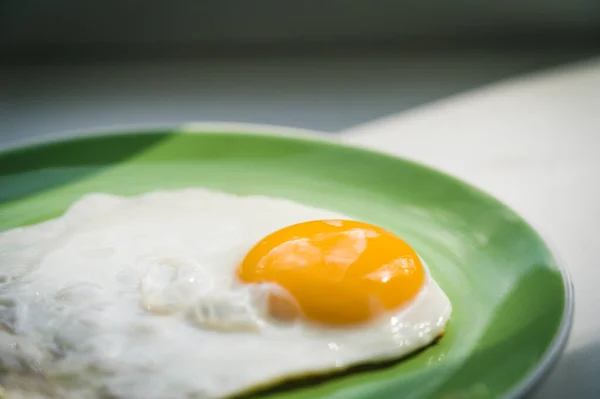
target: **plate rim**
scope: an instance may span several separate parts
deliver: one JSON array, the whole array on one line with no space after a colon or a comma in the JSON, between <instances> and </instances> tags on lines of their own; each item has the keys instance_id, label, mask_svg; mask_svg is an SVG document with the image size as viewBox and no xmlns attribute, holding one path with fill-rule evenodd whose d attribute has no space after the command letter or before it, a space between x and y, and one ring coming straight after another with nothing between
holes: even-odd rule
<instances>
[{"instance_id":1,"label":"plate rim","mask_svg":"<svg viewBox=\"0 0 600 399\"><path fill-rule=\"evenodd\" d=\"M369 153L379 156L401 160L439 174L483 195L511 211L532 229L539 237L554 258L563 283L564 295L564 304L562 318L556 334L534 369L522 377L520 381L504 395L504 399L519 399L532 392L550 373L563 353L569 339L573 325L575 301L572 277L563 258L544 232L520 213L485 190L450 173L417 161L380 150L341 140L336 133L272 124L215 121L193 122L176 124L133 124L98 126L93 128L69 130L56 133L45 134L21 140L17 140L0 145L0 155L17 151L26 151L27 149L76 140L83 140L110 136L155 134L165 130L183 134L228 133L268 137L278 137L331 145Z\"/></svg>"}]
</instances>

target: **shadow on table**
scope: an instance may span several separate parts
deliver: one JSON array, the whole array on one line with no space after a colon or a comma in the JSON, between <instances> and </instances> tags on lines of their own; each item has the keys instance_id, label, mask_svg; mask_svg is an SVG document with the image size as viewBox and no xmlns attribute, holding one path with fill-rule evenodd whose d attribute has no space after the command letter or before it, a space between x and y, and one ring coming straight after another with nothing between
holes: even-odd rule
<instances>
[{"instance_id":1,"label":"shadow on table","mask_svg":"<svg viewBox=\"0 0 600 399\"><path fill-rule=\"evenodd\" d=\"M548 378L530 397L532 399L558 399L563 398L592 399L600 398L600 339L582 347L565 353Z\"/></svg>"}]
</instances>

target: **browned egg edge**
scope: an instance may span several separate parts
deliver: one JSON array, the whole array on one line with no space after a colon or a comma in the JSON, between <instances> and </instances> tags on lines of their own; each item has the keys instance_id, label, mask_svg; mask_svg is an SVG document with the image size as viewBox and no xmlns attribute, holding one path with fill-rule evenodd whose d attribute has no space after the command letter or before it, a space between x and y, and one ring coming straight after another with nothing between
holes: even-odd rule
<instances>
[{"instance_id":1,"label":"browned egg edge","mask_svg":"<svg viewBox=\"0 0 600 399\"><path fill-rule=\"evenodd\" d=\"M367 361L333 369L324 371L311 371L285 376L278 380L274 380L261 384L253 386L241 392L226 397L223 399L256 399L282 392L315 386L339 378L370 371L374 371L395 366L425 351L429 348L437 344L445 334L444 329L431 343L399 357L391 357L384 359L372 361Z\"/></svg>"}]
</instances>

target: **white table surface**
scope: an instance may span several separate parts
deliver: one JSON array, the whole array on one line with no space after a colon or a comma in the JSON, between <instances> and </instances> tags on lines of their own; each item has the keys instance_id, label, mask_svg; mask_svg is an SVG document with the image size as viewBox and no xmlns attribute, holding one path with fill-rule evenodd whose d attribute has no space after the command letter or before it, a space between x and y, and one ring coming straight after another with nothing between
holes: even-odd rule
<instances>
[{"instance_id":1,"label":"white table surface","mask_svg":"<svg viewBox=\"0 0 600 399\"><path fill-rule=\"evenodd\" d=\"M566 352L535 398L600 398L600 246L598 242L600 234L600 125L600 58L538 75L527 76L444 100L404 113L347 130L344 137L347 141L410 158L444 170L489 192L513 208L534 225L556 249L569 268L574 284L576 301L574 324Z\"/></svg>"},{"instance_id":2,"label":"white table surface","mask_svg":"<svg viewBox=\"0 0 600 399\"><path fill-rule=\"evenodd\" d=\"M600 147L600 60L513 80L396 114L403 110L509 76L552 64L562 59L551 53L518 52L508 53L451 54L328 60L279 59L267 63L257 60L229 62L166 61L69 65L0 67L0 147L23 140L97 126L139 124L174 124L196 120L215 120L282 124L334 132L390 114L398 115L352 128L339 135L349 141L405 156L442 169L480 187L507 203L535 225L556 246L572 272L576 293L575 324L566 353L536 398L600 398L600 258L600 247L596 242L600 234L600 161L595 156Z\"/></svg>"}]
</instances>

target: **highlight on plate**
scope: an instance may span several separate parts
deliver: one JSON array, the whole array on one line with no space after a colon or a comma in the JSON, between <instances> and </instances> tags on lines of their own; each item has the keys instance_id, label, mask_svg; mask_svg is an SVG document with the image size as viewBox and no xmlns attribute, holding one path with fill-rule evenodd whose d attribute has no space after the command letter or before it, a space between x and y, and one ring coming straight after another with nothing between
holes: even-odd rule
<instances>
[{"instance_id":1,"label":"highlight on plate","mask_svg":"<svg viewBox=\"0 0 600 399\"><path fill-rule=\"evenodd\" d=\"M443 334L452 306L418 254L404 241L387 230L339 214L277 198L234 195L202 189L186 189L123 197L105 194L88 194L73 204L64 215L53 220L0 233L0 381L8 398L58 398L221 398L268 386L296 376L328 373L363 363L400 358L427 346Z\"/></svg>"}]
</instances>

